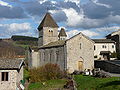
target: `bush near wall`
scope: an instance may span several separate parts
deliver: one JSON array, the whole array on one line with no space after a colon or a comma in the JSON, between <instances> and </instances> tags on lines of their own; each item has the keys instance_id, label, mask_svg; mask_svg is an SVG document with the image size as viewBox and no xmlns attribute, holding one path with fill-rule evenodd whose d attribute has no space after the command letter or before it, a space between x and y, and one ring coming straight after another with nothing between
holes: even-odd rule
<instances>
[{"instance_id":1,"label":"bush near wall","mask_svg":"<svg viewBox=\"0 0 120 90\"><path fill-rule=\"evenodd\" d=\"M114 52L112 53L111 54L111 58L117 58L118 54L119 53Z\"/></svg>"},{"instance_id":2,"label":"bush near wall","mask_svg":"<svg viewBox=\"0 0 120 90\"><path fill-rule=\"evenodd\" d=\"M39 82L53 79L58 79L63 78L66 74L62 71L61 71L59 66L56 64L51 64L49 63L41 67L31 69L30 72L30 81L33 82Z\"/></svg>"}]
</instances>

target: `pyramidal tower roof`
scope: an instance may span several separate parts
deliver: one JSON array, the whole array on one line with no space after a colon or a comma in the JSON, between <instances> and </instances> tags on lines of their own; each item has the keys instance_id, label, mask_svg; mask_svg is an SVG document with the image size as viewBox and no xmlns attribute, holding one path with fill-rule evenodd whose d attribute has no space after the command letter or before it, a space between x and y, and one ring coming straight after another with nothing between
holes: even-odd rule
<instances>
[{"instance_id":1,"label":"pyramidal tower roof","mask_svg":"<svg viewBox=\"0 0 120 90\"><path fill-rule=\"evenodd\" d=\"M63 36L67 37L64 27L63 29L62 27L59 33L58 37Z\"/></svg>"},{"instance_id":2,"label":"pyramidal tower roof","mask_svg":"<svg viewBox=\"0 0 120 90\"><path fill-rule=\"evenodd\" d=\"M41 28L46 27L58 27L57 23L56 23L50 14L51 13L46 13L46 14L43 19L38 28L38 30L41 30Z\"/></svg>"}]
</instances>

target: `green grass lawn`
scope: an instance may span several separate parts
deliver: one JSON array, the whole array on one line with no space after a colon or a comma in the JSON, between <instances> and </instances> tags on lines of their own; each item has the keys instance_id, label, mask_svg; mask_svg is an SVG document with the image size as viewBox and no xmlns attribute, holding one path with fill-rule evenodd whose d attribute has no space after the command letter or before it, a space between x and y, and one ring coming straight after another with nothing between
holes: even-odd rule
<instances>
[{"instance_id":1,"label":"green grass lawn","mask_svg":"<svg viewBox=\"0 0 120 90\"><path fill-rule=\"evenodd\" d=\"M120 78L118 77L104 78L97 78L89 76L75 75L75 80L77 84L77 89L80 90L120 90Z\"/></svg>"},{"instance_id":2,"label":"green grass lawn","mask_svg":"<svg viewBox=\"0 0 120 90\"><path fill-rule=\"evenodd\" d=\"M59 79L55 80L49 80L43 83L46 83L44 85L40 82L35 83L31 83L28 88L28 90L54 90L60 88L61 90L66 82L66 80L64 79Z\"/></svg>"}]
</instances>

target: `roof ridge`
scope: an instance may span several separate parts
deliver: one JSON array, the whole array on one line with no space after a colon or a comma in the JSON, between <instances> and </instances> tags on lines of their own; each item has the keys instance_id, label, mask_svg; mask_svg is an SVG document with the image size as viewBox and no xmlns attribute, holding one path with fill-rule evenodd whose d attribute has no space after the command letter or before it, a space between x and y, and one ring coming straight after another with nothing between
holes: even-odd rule
<instances>
[{"instance_id":1,"label":"roof ridge","mask_svg":"<svg viewBox=\"0 0 120 90\"><path fill-rule=\"evenodd\" d=\"M49 14L51 13L46 13L46 14L38 27L38 30L41 30L41 28L46 27L58 27L57 23L55 21L51 15Z\"/></svg>"},{"instance_id":2,"label":"roof ridge","mask_svg":"<svg viewBox=\"0 0 120 90\"><path fill-rule=\"evenodd\" d=\"M60 32L59 33L58 37L63 36L67 37L67 35L64 28L61 28Z\"/></svg>"}]
</instances>

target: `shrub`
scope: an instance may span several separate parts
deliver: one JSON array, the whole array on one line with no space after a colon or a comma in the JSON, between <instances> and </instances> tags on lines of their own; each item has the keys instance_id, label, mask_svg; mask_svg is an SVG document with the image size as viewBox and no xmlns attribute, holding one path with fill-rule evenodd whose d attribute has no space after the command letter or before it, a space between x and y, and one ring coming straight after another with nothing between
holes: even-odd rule
<instances>
[{"instance_id":1,"label":"shrub","mask_svg":"<svg viewBox=\"0 0 120 90\"><path fill-rule=\"evenodd\" d=\"M117 58L117 56L118 54L114 52L112 53L111 54L111 58Z\"/></svg>"},{"instance_id":2,"label":"shrub","mask_svg":"<svg viewBox=\"0 0 120 90\"><path fill-rule=\"evenodd\" d=\"M30 78L31 82L37 82L44 81L48 80L55 79L63 78L65 74L64 72L60 70L59 66L56 64L47 64L41 67L35 68L34 68L30 70Z\"/></svg>"}]
</instances>

